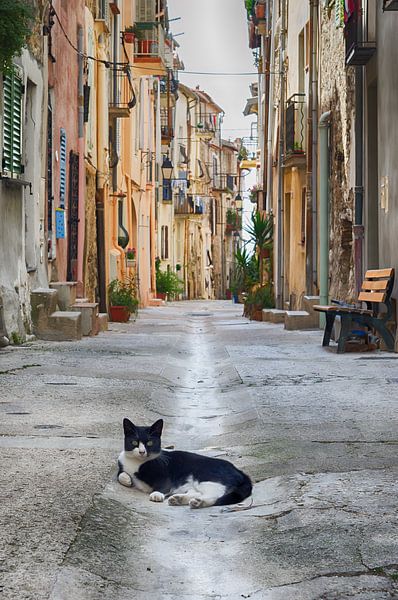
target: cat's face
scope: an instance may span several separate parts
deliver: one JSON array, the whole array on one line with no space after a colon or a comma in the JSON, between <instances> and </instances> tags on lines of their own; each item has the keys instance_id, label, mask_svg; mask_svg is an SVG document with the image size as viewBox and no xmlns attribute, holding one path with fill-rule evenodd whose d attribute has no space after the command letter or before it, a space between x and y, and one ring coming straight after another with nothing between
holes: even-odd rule
<instances>
[{"instance_id":1,"label":"cat's face","mask_svg":"<svg viewBox=\"0 0 398 600\"><path fill-rule=\"evenodd\" d=\"M161 448L161 436L163 425L163 420L161 419L157 421L150 427L143 427L135 426L127 417L123 421L124 433L125 437L124 442L124 451L130 453L136 458L142 461L155 458L160 454Z\"/></svg>"}]
</instances>

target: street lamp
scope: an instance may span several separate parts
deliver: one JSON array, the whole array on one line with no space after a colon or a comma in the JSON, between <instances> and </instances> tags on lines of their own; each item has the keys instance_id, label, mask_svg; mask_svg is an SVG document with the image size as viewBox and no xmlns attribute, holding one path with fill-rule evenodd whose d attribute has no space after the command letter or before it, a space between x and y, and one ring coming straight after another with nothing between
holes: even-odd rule
<instances>
[{"instance_id":1,"label":"street lamp","mask_svg":"<svg viewBox=\"0 0 398 600\"><path fill-rule=\"evenodd\" d=\"M171 161L169 157L168 156L164 156L163 162L161 168L163 179L166 181L170 181L172 177L173 170L173 166Z\"/></svg>"},{"instance_id":2,"label":"street lamp","mask_svg":"<svg viewBox=\"0 0 398 600\"><path fill-rule=\"evenodd\" d=\"M238 193L235 198L235 204L237 211L241 212L243 209L243 200L240 194Z\"/></svg>"}]
</instances>

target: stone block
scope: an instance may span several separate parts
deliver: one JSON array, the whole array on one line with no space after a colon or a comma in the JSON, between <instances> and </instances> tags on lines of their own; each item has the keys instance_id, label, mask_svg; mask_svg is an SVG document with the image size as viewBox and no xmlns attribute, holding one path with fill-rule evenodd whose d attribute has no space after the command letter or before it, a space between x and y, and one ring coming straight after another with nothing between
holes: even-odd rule
<instances>
[{"instance_id":1,"label":"stone block","mask_svg":"<svg viewBox=\"0 0 398 600\"><path fill-rule=\"evenodd\" d=\"M50 317L48 322L49 328L39 336L42 339L56 341L73 341L80 340L82 336L81 319L81 313L70 311L55 311Z\"/></svg>"},{"instance_id":2,"label":"stone block","mask_svg":"<svg viewBox=\"0 0 398 600\"><path fill-rule=\"evenodd\" d=\"M271 309L270 312L270 316L269 321L276 324L279 323L284 323L285 317L285 315L287 311L278 309Z\"/></svg>"},{"instance_id":3,"label":"stone block","mask_svg":"<svg viewBox=\"0 0 398 600\"><path fill-rule=\"evenodd\" d=\"M31 314L34 334L40 336L40 332L46 330L48 327L48 321L50 316L57 308L57 290L46 288L37 288L31 292L30 298L31 302Z\"/></svg>"},{"instance_id":4,"label":"stone block","mask_svg":"<svg viewBox=\"0 0 398 600\"><path fill-rule=\"evenodd\" d=\"M58 292L58 306L61 311L65 311L69 310L72 305L75 304L77 295L77 282L50 282L50 287Z\"/></svg>"},{"instance_id":5,"label":"stone block","mask_svg":"<svg viewBox=\"0 0 398 600\"><path fill-rule=\"evenodd\" d=\"M98 303L81 302L77 302L69 308L73 312L81 312L81 327L83 336L92 336L98 334L97 324L98 312Z\"/></svg>"},{"instance_id":6,"label":"stone block","mask_svg":"<svg viewBox=\"0 0 398 600\"><path fill-rule=\"evenodd\" d=\"M285 329L290 331L295 330L314 329L318 328L313 323L313 317L306 311L287 311L285 317Z\"/></svg>"},{"instance_id":7,"label":"stone block","mask_svg":"<svg viewBox=\"0 0 398 600\"><path fill-rule=\"evenodd\" d=\"M262 312L262 321L265 322L269 322L270 320L270 313L272 309L263 309Z\"/></svg>"},{"instance_id":8,"label":"stone block","mask_svg":"<svg viewBox=\"0 0 398 600\"><path fill-rule=\"evenodd\" d=\"M97 319L97 328L98 332L108 331L108 318L109 318L107 313L99 313Z\"/></svg>"}]
</instances>

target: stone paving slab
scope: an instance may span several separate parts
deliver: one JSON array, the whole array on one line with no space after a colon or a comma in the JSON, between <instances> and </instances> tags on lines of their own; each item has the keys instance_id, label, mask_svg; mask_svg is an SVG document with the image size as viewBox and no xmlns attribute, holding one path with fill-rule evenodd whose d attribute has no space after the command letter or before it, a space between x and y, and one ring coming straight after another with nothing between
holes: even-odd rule
<instances>
[{"instance_id":1,"label":"stone paving slab","mask_svg":"<svg viewBox=\"0 0 398 600\"><path fill-rule=\"evenodd\" d=\"M27 346L0 350L0 525L2 533L0 587L6 600L148 600L192 600L253 598L259 600L366 600L398 598L397 446L396 355L376 352L365 355L336 355L334 348L321 348L322 332L287 332L278 324L249 322L241 316L241 307L225 302L182 302L141 311L137 322L110 325L109 331L76 343L35 342ZM122 444L121 421L125 415L140 423L149 423L161 416L165 421L164 444L230 459L256 480L252 501L243 503L248 510L229 512L214 508L198 511L149 502L148 497L115 483L115 461Z\"/></svg>"}]
</instances>

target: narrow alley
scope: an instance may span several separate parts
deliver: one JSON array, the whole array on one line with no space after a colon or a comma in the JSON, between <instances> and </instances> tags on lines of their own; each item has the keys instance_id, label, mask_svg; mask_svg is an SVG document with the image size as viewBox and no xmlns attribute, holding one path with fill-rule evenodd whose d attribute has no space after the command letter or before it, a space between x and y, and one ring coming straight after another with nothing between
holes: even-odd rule
<instances>
[{"instance_id":1,"label":"narrow alley","mask_svg":"<svg viewBox=\"0 0 398 600\"><path fill-rule=\"evenodd\" d=\"M249 321L241 316L242 307L225 301L169 303L164 307L141 310L136 322L110 324L110 331L72 343L38 341L3 349L1 356L1 531L5 544L0 588L7 600L200 600L215 599L294 600L359 598L363 600L398 598L397 465L396 354L381 353L337 355L333 349L321 349L321 331L286 331L279 325ZM147 495L119 485L116 480L116 460L123 443L122 419L126 416L143 426L164 418L163 445L226 458L247 472L255 482L253 497L244 502L245 511L214 507L197 511L150 502Z\"/></svg>"}]
</instances>

